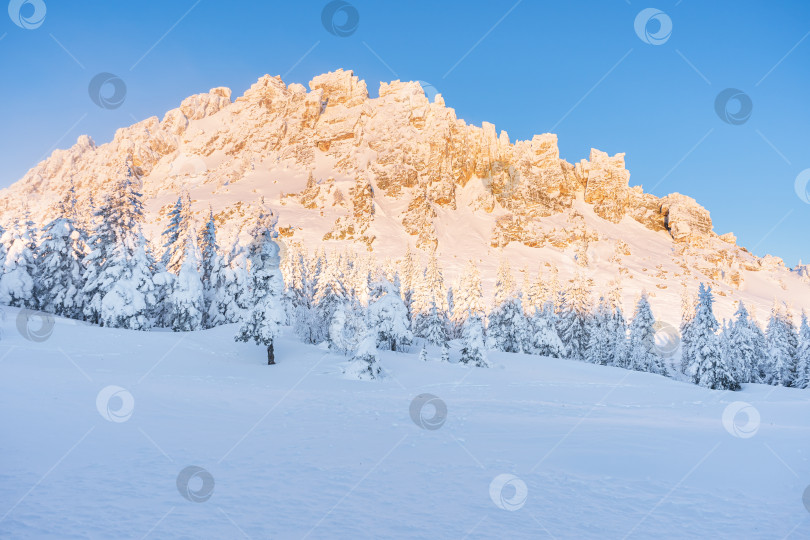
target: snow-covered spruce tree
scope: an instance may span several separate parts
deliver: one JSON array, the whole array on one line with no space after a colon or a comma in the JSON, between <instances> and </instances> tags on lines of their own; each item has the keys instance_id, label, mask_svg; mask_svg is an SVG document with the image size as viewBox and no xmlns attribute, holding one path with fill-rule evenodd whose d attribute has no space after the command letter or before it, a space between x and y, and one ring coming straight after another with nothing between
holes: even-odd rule
<instances>
[{"instance_id":1,"label":"snow-covered spruce tree","mask_svg":"<svg viewBox=\"0 0 810 540\"><path fill-rule=\"evenodd\" d=\"M549 300L542 309L536 311L530 321L531 327L531 338L532 352L537 355L558 358L563 358L567 356L566 348L560 339L556 329L555 319L556 319L553 303Z\"/></svg>"},{"instance_id":2,"label":"snow-covered spruce tree","mask_svg":"<svg viewBox=\"0 0 810 540\"><path fill-rule=\"evenodd\" d=\"M205 313L205 293L199 269L199 254L193 234L185 234L185 252L179 272L173 283L171 293L165 301L165 315L167 324L174 332L200 330L203 326L203 321Z\"/></svg>"},{"instance_id":3,"label":"snow-covered spruce tree","mask_svg":"<svg viewBox=\"0 0 810 540\"><path fill-rule=\"evenodd\" d=\"M185 240L188 234L191 223L190 212L190 196L186 193L179 196L172 209L168 214L169 222L167 227L162 234L164 250L162 256L162 263L166 270L176 275L178 274L183 263L183 258L185 254Z\"/></svg>"},{"instance_id":4,"label":"snow-covered spruce tree","mask_svg":"<svg viewBox=\"0 0 810 540\"><path fill-rule=\"evenodd\" d=\"M72 219L60 217L49 222L44 228L41 242L38 248L37 261L40 268L38 279L34 286L34 294L39 299L40 310L70 318L80 318L83 311L83 298L81 294L83 269L81 265L82 254L80 243L80 233L75 230Z\"/></svg>"},{"instance_id":5,"label":"snow-covered spruce tree","mask_svg":"<svg viewBox=\"0 0 810 540\"><path fill-rule=\"evenodd\" d=\"M99 324L104 326L137 330L147 330L153 326L153 315L157 299L155 295L155 287L149 259L146 252L146 242L138 224L134 230L127 233L121 241L116 244L111 256L102 266L98 279L102 285L101 290L107 290L100 301Z\"/></svg>"},{"instance_id":6,"label":"snow-covered spruce tree","mask_svg":"<svg viewBox=\"0 0 810 540\"><path fill-rule=\"evenodd\" d=\"M695 355L692 345L693 344L691 323L695 316L697 308L697 304L696 300L691 293L689 293L687 288L684 288L681 299L681 320L680 327L681 343L680 347L681 351L681 360L680 369L682 373L688 374L691 360Z\"/></svg>"},{"instance_id":7,"label":"snow-covered spruce tree","mask_svg":"<svg viewBox=\"0 0 810 540\"><path fill-rule=\"evenodd\" d=\"M450 361L449 346L446 344L442 346L441 351L441 361L445 363L449 363Z\"/></svg>"},{"instance_id":8,"label":"snow-covered spruce tree","mask_svg":"<svg viewBox=\"0 0 810 540\"><path fill-rule=\"evenodd\" d=\"M333 252L329 257L324 257L320 265L321 270L318 276L313 300L315 308L313 322L314 342L318 343L330 338L330 329L335 314L348 300L343 281L344 276L340 268L340 262L337 253Z\"/></svg>"},{"instance_id":9,"label":"snow-covered spruce tree","mask_svg":"<svg viewBox=\"0 0 810 540\"><path fill-rule=\"evenodd\" d=\"M530 341L528 328L521 301L516 290L516 284L511 272L508 261L502 259L497 273L493 304L493 308L488 317L487 336L494 348L507 352L522 352Z\"/></svg>"},{"instance_id":10,"label":"snow-covered spruce tree","mask_svg":"<svg viewBox=\"0 0 810 540\"><path fill-rule=\"evenodd\" d=\"M799 343L797 351L798 363L798 372L799 376L795 386L799 388L810 388L810 325L806 313L802 312L801 322L799 334Z\"/></svg>"},{"instance_id":11,"label":"snow-covered spruce tree","mask_svg":"<svg viewBox=\"0 0 810 540\"><path fill-rule=\"evenodd\" d=\"M427 362L428 358L426 347L423 345L424 346L420 349L419 356L419 360L422 362Z\"/></svg>"},{"instance_id":12,"label":"snow-covered spruce tree","mask_svg":"<svg viewBox=\"0 0 810 540\"><path fill-rule=\"evenodd\" d=\"M275 364L274 342L280 334L280 328L284 318L283 307L281 302L284 286L280 269L279 247L276 242L277 233L275 228L277 219L273 214L261 211L251 232L252 241L248 248L248 255L250 263L250 270L248 294L250 309L246 312L235 337L236 341L253 341L258 345L266 345L268 365Z\"/></svg>"},{"instance_id":13,"label":"snow-covered spruce tree","mask_svg":"<svg viewBox=\"0 0 810 540\"><path fill-rule=\"evenodd\" d=\"M34 294L34 288L39 274L36 258L36 231L25 210L23 224L20 224L19 218L15 218L12 227L4 233L3 243L8 247L0 280L0 303L18 307L38 308L38 303Z\"/></svg>"},{"instance_id":14,"label":"snow-covered spruce tree","mask_svg":"<svg viewBox=\"0 0 810 540\"><path fill-rule=\"evenodd\" d=\"M412 342L413 336L410 330L407 315L407 308L393 285L385 277L381 277L381 286L385 292L372 302L368 310L368 325L370 329L376 336L376 346L393 351L401 350Z\"/></svg>"},{"instance_id":15,"label":"snow-covered spruce tree","mask_svg":"<svg viewBox=\"0 0 810 540\"><path fill-rule=\"evenodd\" d=\"M607 322L607 332L610 343L610 349L612 349L612 358L608 364L619 367L626 367L628 362L628 349L627 324L623 312L621 302L621 290L617 282L609 294L608 300L610 308L610 316Z\"/></svg>"},{"instance_id":16,"label":"snow-covered spruce tree","mask_svg":"<svg viewBox=\"0 0 810 540\"><path fill-rule=\"evenodd\" d=\"M655 348L655 322L647 296L645 291L638 302L630 327L628 359L628 368L633 370L665 375L667 374L663 359L657 352Z\"/></svg>"},{"instance_id":17,"label":"snow-covered spruce tree","mask_svg":"<svg viewBox=\"0 0 810 540\"><path fill-rule=\"evenodd\" d=\"M334 311L328 327L328 342L331 349L344 354L348 354L357 348L361 340L369 333L364 316L363 311L359 309L358 305L345 299L337 305Z\"/></svg>"},{"instance_id":18,"label":"snow-covered spruce tree","mask_svg":"<svg viewBox=\"0 0 810 540\"><path fill-rule=\"evenodd\" d=\"M212 328L226 323L223 306L226 285L228 277L227 272L227 266L218 246L215 219L211 210L209 210L209 217L199 236L200 260L200 275L203 286L204 308L202 327L207 328Z\"/></svg>"},{"instance_id":19,"label":"snow-covered spruce tree","mask_svg":"<svg viewBox=\"0 0 810 540\"><path fill-rule=\"evenodd\" d=\"M435 251L429 258L427 266L419 281L415 285L412 306L412 326L414 335L424 338L429 342L435 345L440 346L447 342L449 338L447 331L447 296L442 274Z\"/></svg>"},{"instance_id":20,"label":"snow-covered spruce tree","mask_svg":"<svg viewBox=\"0 0 810 540\"><path fill-rule=\"evenodd\" d=\"M360 342L350 362L344 371L346 375L363 380L372 380L380 378L382 374L382 369L378 361L374 333L369 333Z\"/></svg>"},{"instance_id":21,"label":"snow-covered spruce tree","mask_svg":"<svg viewBox=\"0 0 810 540\"><path fill-rule=\"evenodd\" d=\"M403 300L408 310L409 321L411 317L414 291L419 271L416 256L412 250L409 242L405 255L400 265L401 287L401 292Z\"/></svg>"},{"instance_id":22,"label":"snow-covered spruce tree","mask_svg":"<svg viewBox=\"0 0 810 540\"><path fill-rule=\"evenodd\" d=\"M610 306L605 298L601 297L595 311L589 321L589 341L585 353L585 361L596 364L603 365L611 365L613 361L615 335L609 330L609 323L611 319Z\"/></svg>"},{"instance_id":23,"label":"snow-covered spruce tree","mask_svg":"<svg viewBox=\"0 0 810 540\"><path fill-rule=\"evenodd\" d=\"M109 284L101 282L101 269L106 260L110 260L118 241L116 233L113 228L112 223L113 202L109 195L96 210L93 219L94 227L88 238L87 252L82 261L82 266L84 270L82 278L83 316L85 320L95 324L99 323L101 311L101 300L109 289Z\"/></svg>"},{"instance_id":24,"label":"snow-covered spruce tree","mask_svg":"<svg viewBox=\"0 0 810 540\"><path fill-rule=\"evenodd\" d=\"M589 289L587 279L578 271L575 278L563 296L558 309L558 334L566 347L569 358L582 360L589 341L588 330L588 321L591 309Z\"/></svg>"},{"instance_id":25,"label":"snow-covered spruce tree","mask_svg":"<svg viewBox=\"0 0 810 540\"><path fill-rule=\"evenodd\" d=\"M4 241L6 232L6 229L0 224L0 278L2 275L3 269L5 265L5 261L7 254L7 249L6 245Z\"/></svg>"},{"instance_id":26,"label":"snow-covered spruce tree","mask_svg":"<svg viewBox=\"0 0 810 540\"><path fill-rule=\"evenodd\" d=\"M765 352L757 342L757 337L753 327L754 323L749 317L749 313L741 300L735 314L735 319L731 324L728 330L724 335L725 346L722 350L726 356L726 363L734 370L737 380L741 383L756 381L755 369L761 355Z\"/></svg>"},{"instance_id":27,"label":"snow-covered spruce tree","mask_svg":"<svg viewBox=\"0 0 810 540\"><path fill-rule=\"evenodd\" d=\"M527 292L524 296L524 307L527 311L528 316L532 316L544 308L545 303L550 299L546 297L548 285L544 283L543 267L539 266L535 280L529 284Z\"/></svg>"},{"instance_id":28,"label":"snow-covered spruce tree","mask_svg":"<svg viewBox=\"0 0 810 540\"><path fill-rule=\"evenodd\" d=\"M472 314L482 319L485 315L485 309L480 274L477 267L473 261L469 260L462 274L454 294L454 302L452 316L452 324L455 336L461 337L461 331L464 322L470 314Z\"/></svg>"},{"instance_id":29,"label":"snow-covered spruce tree","mask_svg":"<svg viewBox=\"0 0 810 540\"><path fill-rule=\"evenodd\" d=\"M797 353L798 343L798 337L787 306L775 304L766 331L768 347L769 367L765 382L769 384L777 385L792 386L797 377L798 367L798 357Z\"/></svg>"},{"instance_id":30,"label":"snow-covered spruce tree","mask_svg":"<svg viewBox=\"0 0 810 540\"><path fill-rule=\"evenodd\" d=\"M462 332L461 362L465 364L470 364L477 367L488 367L484 338L483 321L476 315L471 315L465 321L463 325Z\"/></svg>"},{"instance_id":31,"label":"snow-covered spruce tree","mask_svg":"<svg viewBox=\"0 0 810 540\"><path fill-rule=\"evenodd\" d=\"M722 356L720 342L717 332L719 325L714 315L712 306L714 299L710 288L701 283L698 298L698 304L695 316L691 324L693 356L689 365L689 373L694 383L711 389L740 390L740 382L737 378L734 368L728 364Z\"/></svg>"}]
</instances>

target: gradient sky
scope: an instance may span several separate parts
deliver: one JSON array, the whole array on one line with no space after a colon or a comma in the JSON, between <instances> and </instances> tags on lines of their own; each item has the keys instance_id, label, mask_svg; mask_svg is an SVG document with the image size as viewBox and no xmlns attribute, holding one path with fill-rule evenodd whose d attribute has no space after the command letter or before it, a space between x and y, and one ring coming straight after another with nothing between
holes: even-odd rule
<instances>
[{"instance_id":1,"label":"gradient sky","mask_svg":"<svg viewBox=\"0 0 810 540\"><path fill-rule=\"evenodd\" d=\"M39 28L25 30L3 15L0 21L0 100L3 112L0 128L0 188L9 185L56 148L68 148L80 134L90 134L98 144L110 141L116 129L178 106L183 98L219 85L233 88L235 98L266 72L305 85L314 75L343 67L366 80L372 97L378 94L379 81L418 80L430 82L464 121L478 125L485 120L508 132L512 141L548 131L558 133L561 156L572 163L588 157L591 146L612 153L625 152L632 183L660 197L674 191L689 195L710 210L717 233L735 232L739 243L759 255L770 253L783 257L789 266L810 258L808 235L810 208L795 192L796 177L810 166L810 2L665 0L650 4L638 0L550 1L383 2L376 0L351 0L360 18L356 31L344 38L329 33L321 22L325 2L185 0L135 2L30 0L43 2L47 13ZM98 72L111 72L127 83L126 101L112 111L97 107L88 96L88 83ZM671 35L660 45L646 44L633 29L638 12L652 6L665 13L672 23ZM753 108L749 119L738 125L723 122L714 109L717 94L734 87L749 95ZM22 6L23 18L32 18L34 5ZM655 36L660 28L653 20L645 28ZM734 116L739 104L732 100L727 110Z\"/></svg>"}]
</instances>

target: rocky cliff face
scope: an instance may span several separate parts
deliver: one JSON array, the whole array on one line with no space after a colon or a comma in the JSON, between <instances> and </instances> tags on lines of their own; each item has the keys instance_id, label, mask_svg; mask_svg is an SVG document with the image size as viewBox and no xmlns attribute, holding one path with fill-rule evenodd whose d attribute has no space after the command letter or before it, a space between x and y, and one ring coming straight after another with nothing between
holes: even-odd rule
<instances>
[{"instance_id":1,"label":"rocky cliff face","mask_svg":"<svg viewBox=\"0 0 810 540\"><path fill-rule=\"evenodd\" d=\"M397 225L403 246L409 241L425 249L441 248L443 232L437 228L437 219L470 211L488 222L487 245L501 247L516 243L531 247L581 247L605 238L604 227L634 223L650 231L670 235L677 256L692 253L704 261L713 260L710 274L740 284L739 268L750 271L779 270L771 260L760 261L737 246L732 235L716 236L709 213L688 196L674 194L660 199L632 186L622 153L612 156L592 148L589 158L573 165L560 158L556 135L547 133L511 143L507 133L486 122L480 127L465 124L438 94L431 103L417 82L381 83L378 98L370 98L366 84L350 71L340 70L315 77L307 89L301 84L286 85L279 77L264 76L232 102L230 89L220 88L188 98L161 119L154 117L117 131L111 142L98 146L87 136L35 166L17 183L0 193L2 220L7 222L27 203L34 219L41 222L54 215L57 201L74 185L83 212L108 189L106 180L120 174L120 165L130 158L142 181L152 238L158 233L167 204L182 191L191 191L195 211L202 214L212 206L224 231L238 231L261 197L280 209L286 237L294 239L307 229L321 227L320 240L356 241L373 251L384 238L374 227L378 219L385 219L387 238ZM572 226L580 200L601 220Z\"/></svg>"}]
</instances>

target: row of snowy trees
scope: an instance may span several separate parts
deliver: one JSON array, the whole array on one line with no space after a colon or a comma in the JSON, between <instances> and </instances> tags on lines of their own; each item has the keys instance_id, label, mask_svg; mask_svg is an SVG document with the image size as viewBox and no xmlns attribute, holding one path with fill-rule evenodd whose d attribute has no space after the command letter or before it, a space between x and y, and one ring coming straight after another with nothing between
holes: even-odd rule
<instances>
[{"instance_id":1,"label":"row of snowy trees","mask_svg":"<svg viewBox=\"0 0 810 540\"><path fill-rule=\"evenodd\" d=\"M662 324L655 320L646 295L642 294L629 321L624 317L618 285L598 299L592 297L592 283L579 273L563 287L553 266L542 267L532 282L527 271L519 287L506 260L500 263L491 302L485 300L478 267L470 260L454 287L447 287L436 253L430 253L424 265L410 246L401 261L378 264L369 256L334 252L328 256L323 249L311 256L294 244L280 261L273 213L264 210L227 252L219 247L213 213L198 231L191 216L189 195L180 196L169 212L158 255L144 236L140 182L127 165L97 206L89 218L79 217L73 188L59 205L58 216L38 231L25 213L0 235L0 303L36 309L105 326L142 330L156 326L186 331L239 322L236 339L266 345L269 364L274 362L273 342L283 324L290 324L301 339L310 343L327 342L331 348L359 359L358 375L374 378L382 371L376 363L376 349L402 350L416 343L440 346L443 360L449 360L449 340L460 339L461 362L486 367L488 349L572 359L671 376L678 368L695 383L711 388L736 389L748 381L806 388L810 382L810 330L805 316L797 330L786 307L775 305L764 332L740 303L734 320L719 324L712 311L712 291L702 285L696 302L685 300L681 328L681 363L675 368L670 361L675 350L655 344Z\"/></svg>"},{"instance_id":2,"label":"row of snowy trees","mask_svg":"<svg viewBox=\"0 0 810 540\"><path fill-rule=\"evenodd\" d=\"M797 332L786 308L776 305L764 333L741 303L733 321L721 328L713 313L711 289L701 286L697 303L687 302L681 326L682 340L676 329L655 320L646 294L641 294L631 320L626 320L621 307L621 292L617 285L593 303L591 282L579 274L562 288L555 267L539 272L535 281L518 286L505 259L498 268L492 302L485 302L479 271L471 260L454 287L446 287L436 255L431 253L423 267L409 248L399 265L389 261L378 267L370 257L334 252L328 256L322 249L312 257L293 246L283 264L287 318L301 339L312 344L327 341L331 347L348 353L357 348L370 332L375 334L376 347L399 351L417 338L442 348L442 358L448 358L448 342L457 338L461 343L461 362L485 367L487 349L573 359L670 376L680 369L692 382L714 389L739 389L741 384L751 381L807 388L810 383L810 330L805 316ZM681 364L673 363L681 342Z\"/></svg>"}]
</instances>

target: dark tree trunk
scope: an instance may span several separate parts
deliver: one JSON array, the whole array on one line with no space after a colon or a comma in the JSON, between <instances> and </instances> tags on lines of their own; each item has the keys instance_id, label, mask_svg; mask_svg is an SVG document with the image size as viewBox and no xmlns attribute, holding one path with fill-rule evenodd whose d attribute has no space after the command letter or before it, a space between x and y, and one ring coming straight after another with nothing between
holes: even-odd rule
<instances>
[{"instance_id":1,"label":"dark tree trunk","mask_svg":"<svg viewBox=\"0 0 810 540\"><path fill-rule=\"evenodd\" d=\"M273 343L270 343L267 347L267 351L268 365L273 365L275 364L274 353L274 347Z\"/></svg>"}]
</instances>

